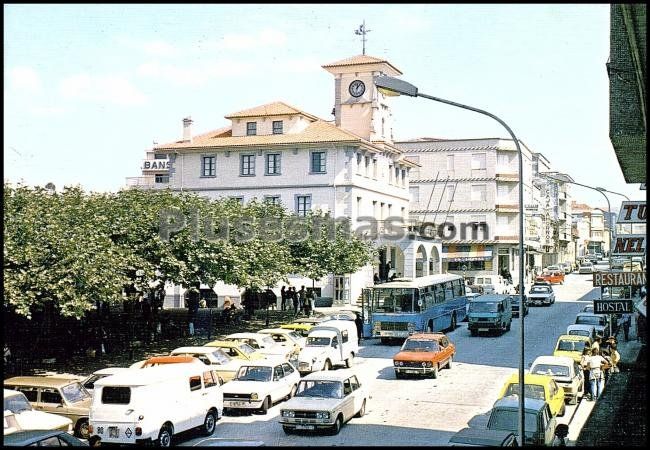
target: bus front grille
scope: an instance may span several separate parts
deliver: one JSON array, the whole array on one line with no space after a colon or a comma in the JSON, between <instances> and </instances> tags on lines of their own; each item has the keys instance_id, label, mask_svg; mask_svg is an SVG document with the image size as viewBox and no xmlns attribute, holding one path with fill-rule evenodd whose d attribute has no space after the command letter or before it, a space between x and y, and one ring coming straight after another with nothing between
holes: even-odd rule
<instances>
[{"instance_id":1,"label":"bus front grille","mask_svg":"<svg viewBox=\"0 0 650 450\"><path fill-rule=\"evenodd\" d=\"M381 322L381 330L384 331L407 331L408 323L406 322Z\"/></svg>"}]
</instances>

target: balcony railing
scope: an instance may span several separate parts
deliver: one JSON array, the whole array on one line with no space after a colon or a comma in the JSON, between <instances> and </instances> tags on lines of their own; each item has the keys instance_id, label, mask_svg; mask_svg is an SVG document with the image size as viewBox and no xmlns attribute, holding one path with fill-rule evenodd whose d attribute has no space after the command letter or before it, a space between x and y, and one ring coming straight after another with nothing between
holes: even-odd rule
<instances>
[{"instance_id":1,"label":"balcony railing","mask_svg":"<svg viewBox=\"0 0 650 450\"><path fill-rule=\"evenodd\" d=\"M127 187L151 187L155 186L155 179L152 177L126 177L126 183Z\"/></svg>"}]
</instances>

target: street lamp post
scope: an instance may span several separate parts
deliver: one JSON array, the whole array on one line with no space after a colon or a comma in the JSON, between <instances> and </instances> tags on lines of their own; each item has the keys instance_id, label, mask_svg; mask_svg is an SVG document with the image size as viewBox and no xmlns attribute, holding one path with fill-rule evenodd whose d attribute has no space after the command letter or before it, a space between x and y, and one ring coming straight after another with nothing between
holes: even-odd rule
<instances>
[{"instance_id":1,"label":"street lamp post","mask_svg":"<svg viewBox=\"0 0 650 450\"><path fill-rule=\"evenodd\" d=\"M518 154L519 176L519 285L520 306L524 304L523 298L525 289L524 280L524 246L523 242L524 222L523 199L523 157L519 142L512 130L504 121L489 112L476 108L418 92L417 87L403 80L387 76L379 76L374 78L374 83L378 90L384 94L390 96L405 95L413 97L420 97L479 113L488 116L500 123L510 135L515 145ZM525 443L524 401L524 314L520 314L520 343L519 374L519 406L518 429L521 445Z\"/></svg>"},{"instance_id":2,"label":"street lamp post","mask_svg":"<svg viewBox=\"0 0 650 450\"><path fill-rule=\"evenodd\" d=\"M628 201L630 201L630 199L627 195L620 193L604 189L605 188L600 187L596 187L596 189L602 192L605 192L615 194L623 197ZM632 226L634 225L630 224L630 234L632 234L633 230Z\"/></svg>"}]
</instances>

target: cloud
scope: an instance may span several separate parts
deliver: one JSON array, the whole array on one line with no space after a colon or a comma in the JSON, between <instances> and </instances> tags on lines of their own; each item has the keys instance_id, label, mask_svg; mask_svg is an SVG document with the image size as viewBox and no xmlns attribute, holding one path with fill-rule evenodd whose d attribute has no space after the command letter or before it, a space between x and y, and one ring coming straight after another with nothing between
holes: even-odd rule
<instances>
[{"instance_id":1,"label":"cloud","mask_svg":"<svg viewBox=\"0 0 650 450\"><path fill-rule=\"evenodd\" d=\"M285 33L271 28L261 29L258 33L250 34L227 34L217 41L209 41L200 45L206 49L227 50L243 50L264 48L273 47L281 47L285 45L287 41L287 37Z\"/></svg>"},{"instance_id":2,"label":"cloud","mask_svg":"<svg viewBox=\"0 0 650 450\"><path fill-rule=\"evenodd\" d=\"M305 58L283 60L281 64L273 64L270 70L279 73L319 73L322 71L321 64L322 66L322 61L313 57L303 57Z\"/></svg>"},{"instance_id":3,"label":"cloud","mask_svg":"<svg viewBox=\"0 0 650 450\"><path fill-rule=\"evenodd\" d=\"M59 93L64 97L68 99L76 99L84 101L97 102L104 102L127 106L138 105L146 103L146 96L142 93L126 79L122 77L113 75L98 76L94 76L87 74L78 74L69 77L61 81L59 87Z\"/></svg>"},{"instance_id":4,"label":"cloud","mask_svg":"<svg viewBox=\"0 0 650 450\"><path fill-rule=\"evenodd\" d=\"M177 46L174 45L163 40L139 41L129 37L124 36L120 36L115 39L118 43L126 47L137 50L152 56L163 57L168 57L177 56L180 52Z\"/></svg>"},{"instance_id":5,"label":"cloud","mask_svg":"<svg viewBox=\"0 0 650 450\"><path fill-rule=\"evenodd\" d=\"M68 111L64 108L59 106L37 106L30 109L30 111L33 115L40 116L50 117L55 116L59 116L64 114Z\"/></svg>"},{"instance_id":6,"label":"cloud","mask_svg":"<svg viewBox=\"0 0 650 450\"><path fill-rule=\"evenodd\" d=\"M250 63L239 62L232 60L221 60L221 61L205 64L181 66L170 64L163 64L159 62L150 62L142 64L136 69L136 74L142 77L150 77L158 79L162 79L178 85L193 86L199 86L204 84L209 80L240 76L245 74L252 70L254 66Z\"/></svg>"},{"instance_id":7,"label":"cloud","mask_svg":"<svg viewBox=\"0 0 650 450\"><path fill-rule=\"evenodd\" d=\"M32 68L24 66L16 67L10 70L9 75L10 84L13 89L30 93L35 93L40 92L42 86L40 78L37 72Z\"/></svg>"}]
</instances>

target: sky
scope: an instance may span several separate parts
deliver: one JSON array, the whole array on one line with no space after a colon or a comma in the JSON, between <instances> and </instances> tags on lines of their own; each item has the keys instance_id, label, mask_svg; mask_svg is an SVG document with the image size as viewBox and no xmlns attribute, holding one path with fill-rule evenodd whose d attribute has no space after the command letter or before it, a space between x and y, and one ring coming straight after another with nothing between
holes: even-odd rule
<instances>
[{"instance_id":1,"label":"sky","mask_svg":"<svg viewBox=\"0 0 650 450\"><path fill-rule=\"evenodd\" d=\"M367 33L366 54L388 60L403 73L401 78L417 86L420 92L484 109L503 119L530 150L543 153L556 171L570 174L576 182L622 193L633 199L646 198L638 184L626 184L609 139L609 84L605 65L609 55L609 5L529 4L378 4L374 5L314 4L242 4L50 5L4 4L4 180L32 185L80 185L88 191L116 191L125 186L126 177L139 176L146 149L182 138L182 118L192 116L194 135L229 125L227 114L279 100L329 121L334 103L334 79L320 66L363 53L361 38L353 32L365 21ZM510 137L503 127L485 116L421 98L399 97L392 101L395 140L423 137L460 138ZM597 206L607 206L600 193L576 186L571 189L575 200ZM611 194L613 212L624 197Z\"/></svg>"}]
</instances>

